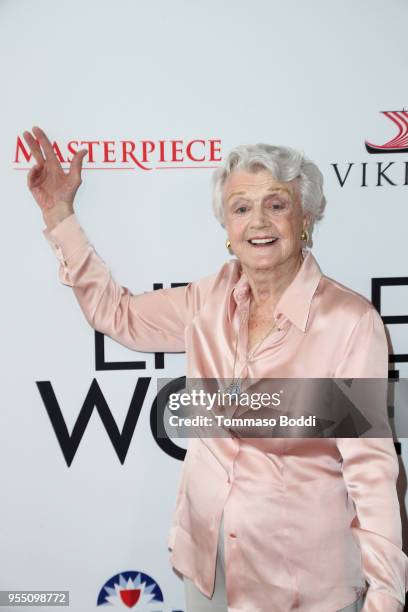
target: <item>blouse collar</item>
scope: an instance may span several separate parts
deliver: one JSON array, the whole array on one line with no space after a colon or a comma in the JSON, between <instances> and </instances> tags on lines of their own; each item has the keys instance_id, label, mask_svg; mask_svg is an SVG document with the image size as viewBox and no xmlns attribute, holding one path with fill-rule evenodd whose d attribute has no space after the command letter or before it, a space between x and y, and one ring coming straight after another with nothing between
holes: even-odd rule
<instances>
[{"instance_id":1,"label":"blouse collar","mask_svg":"<svg viewBox=\"0 0 408 612\"><path fill-rule=\"evenodd\" d=\"M322 276L321 270L311 251L303 248L302 253L304 258L302 264L293 280L285 290L275 308L274 315L277 320L286 317L302 331L306 331L307 323L312 300ZM232 301L233 299L240 308L248 300L249 296L250 288L247 277L242 270L239 260L231 260L236 262L237 272L240 276L231 289L230 297L228 307L228 316L230 323L232 319Z\"/></svg>"}]
</instances>

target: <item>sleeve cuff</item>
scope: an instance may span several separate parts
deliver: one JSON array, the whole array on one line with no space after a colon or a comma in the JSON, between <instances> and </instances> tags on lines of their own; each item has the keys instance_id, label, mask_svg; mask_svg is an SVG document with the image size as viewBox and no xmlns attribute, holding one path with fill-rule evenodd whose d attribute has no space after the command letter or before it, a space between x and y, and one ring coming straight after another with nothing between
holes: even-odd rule
<instances>
[{"instance_id":1,"label":"sleeve cuff","mask_svg":"<svg viewBox=\"0 0 408 612\"><path fill-rule=\"evenodd\" d=\"M65 266L68 259L79 249L90 243L75 214L73 213L57 224L52 230L44 229L43 234L46 239L55 253L60 262Z\"/></svg>"}]
</instances>

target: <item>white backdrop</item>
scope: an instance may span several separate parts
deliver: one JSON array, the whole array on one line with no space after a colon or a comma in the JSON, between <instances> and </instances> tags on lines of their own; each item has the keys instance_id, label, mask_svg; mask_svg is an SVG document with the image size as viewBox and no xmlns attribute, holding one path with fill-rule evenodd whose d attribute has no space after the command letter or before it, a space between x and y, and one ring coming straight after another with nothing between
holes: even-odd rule
<instances>
[{"instance_id":1,"label":"white backdrop","mask_svg":"<svg viewBox=\"0 0 408 612\"><path fill-rule=\"evenodd\" d=\"M144 572L160 585L164 596L163 611L183 610L182 583L169 567L166 541L181 464L158 447L149 428L156 377L176 377L185 375L185 355L165 355L164 369L155 368L154 356L132 352L105 337L105 361L146 361L145 369L95 370L94 331L88 326L71 290L57 280L58 263L44 237L41 213L25 186L28 164L17 144L24 130L38 124L64 149L69 141L114 141L117 162L103 163L100 145L95 145L95 162L87 160L75 210L84 229L117 280L136 293L153 289L153 283L187 282L217 271L229 257L224 245L225 234L211 214L211 167L219 164L208 159L209 141L218 140L221 156L237 144L263 142L288 145L302 150L318 164L325 176L327 214L314 233L314 252L323 272L371 298L371 278L407 276L408 179L405 175L408 153L374 154L365 150L365 140L381 145L398 133L395 125L381 111L401 110L408 105L406 28L408 7L404 0L314 1L235 0L196 2L77 0L2 0L0 4L0 53L2 73L0 171L2 191L2 404L0 414L0 437L2 499L0 529L0 589L69 590L73 612L94 610L103 584L121 571ZM70 466L65 460L39 390L38 381L50 381L70 434L94 378L98 384L120 431L122 427L138 377L153 377L125 461L121 464L95 409ZM120 160L121 141L133 141L140 159L140 141L180 140L186 143L194 139L205 140L206 161L160 162L158 155L151 156L147 170ZM408 285L383 290L382 315L408 315ZM388 325L395 353L408 353L407 324ZM401 502L405 495L405 466L400 467ZM376 178L380 161L391 181ZM408 461L408 443L400 439L403 460ZM407 376L408 363L397 363L400 376ZM333 163L342 179L351 168L342 188ZM367 186L361 186L364 166ZM118 598L114 605L125 608Z\"/></svg>"}]
</instances>

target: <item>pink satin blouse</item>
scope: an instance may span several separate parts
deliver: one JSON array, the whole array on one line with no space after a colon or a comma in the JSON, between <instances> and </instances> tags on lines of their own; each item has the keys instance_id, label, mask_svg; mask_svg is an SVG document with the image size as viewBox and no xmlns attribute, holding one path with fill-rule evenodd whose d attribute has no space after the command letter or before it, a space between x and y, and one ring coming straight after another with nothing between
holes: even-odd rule
<instances>
[{"instance_id":1,"label":"pink satin blouse","mask_svg":"<svg viewBox=\"0 0 408 612\"><path fill-rule=\"evenodd\" d=\"M229 612L335 612L355 601L367 590L363 612L402 612L408 583L408 560L402 550L400 509L396 491L398 462L392 438L260 439L231 438L191 439L183 466L175 511L168 541L172 565L209 597L213 592L219 524L224 512L226 579ZM237 372L244 366L248 337L249 285L237 259L224 264L218 272L184 286L136 295L114 281L106 263L99 257L73 213L45 235L60 262L59 280L71 287L90 326L133 350L147 352L187 352L187 378L232 378L236 335L239 327ZM371 378L388 376L388 348L382 320L370 302L358 293L323 275L311 251L303 251L305 257L299 272L282 296L274 312L279 326L256 351L243 374L251 378Z\"/></svg>"}]
</instances>

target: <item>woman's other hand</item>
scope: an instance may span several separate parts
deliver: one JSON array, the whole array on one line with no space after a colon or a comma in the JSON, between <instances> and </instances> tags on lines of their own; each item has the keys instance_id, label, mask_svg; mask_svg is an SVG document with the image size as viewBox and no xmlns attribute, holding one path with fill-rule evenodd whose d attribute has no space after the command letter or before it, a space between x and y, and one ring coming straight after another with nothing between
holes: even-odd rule
<instances>
[{"instance_id":1,"label":"woman's other hand","mask_svg":"<svg viewBox=\"0 0 408 612\"><path fill-rule=\"evenodd\" d=\"M82 182L81 176L82 164L88 150L80 150L73 156L68 173L64 171L58 159L46 134L38 127L32 127L33 135L28 131L23 132L23 136L36 162L28 173L27 184L34 198L42 211L44 220L49 230L53 229L58 223L74 212L73 203L77 191Z\"/></svg>"}]
</instances>

